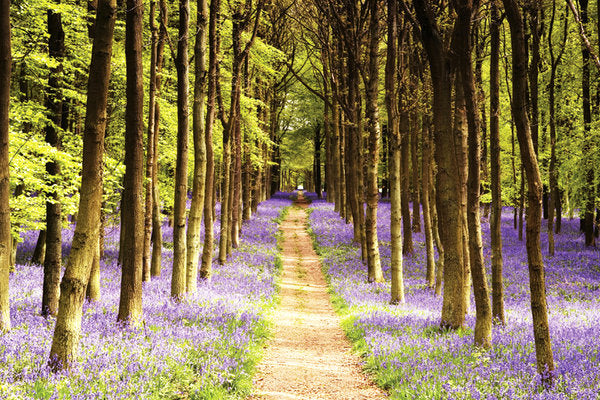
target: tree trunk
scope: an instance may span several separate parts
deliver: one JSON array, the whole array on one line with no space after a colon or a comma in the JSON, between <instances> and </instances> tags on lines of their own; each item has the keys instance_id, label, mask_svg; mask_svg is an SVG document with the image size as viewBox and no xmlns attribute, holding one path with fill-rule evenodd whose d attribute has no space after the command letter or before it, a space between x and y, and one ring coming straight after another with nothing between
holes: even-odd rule
<instances>
[{"instance_id":1,"label":"tree trunk","mask_svg":"<svg viewBox=\"0 0 600 400\"><path fill-rule=\"evenodd\" d=\"M220 0L211 0L209 22L209 60L206 117L205 136L206 156L207 160L206 167L205 199L204 206L204 217L205 235L200 274L201 278L206 280L210 279L212 272L212 264L214 240L213 226L214 216L213 198L214 196L214 157L212 139L215 116L215 103L217 79L217 67L220 41L217 38L217 30L220 8Z\"/></svg>"},{"instance_id":2,"label":"tree trunk","mask_svg":"<svg viewBox=\"0 0 600 400\"><path fill-rule=\"evenodd\" d=\"M379 35L379 22L380 16L378 0L369 0L371 14L369 28L370 41L369 46L368 73L369 78L366 84L366 116L369 135L368 140L367 170L366 181L366 195L367 205L365 229L368 265L368 282L384 282L381 265L377 232L377 213L379 197L378 184L379 151L381 139L381 132L379 122L378 92L379 88L379 73L378 69L379 57L378 53L380 40Z\"/></svg>"},{"instance_id":3,"label":"tree trunk","mask_svg":"<svg viewBox=\"0 0 600 400\"><path fill-rule=\"evenodd\" d=\"M126 170L124 178L123 198L121 216L124 240L123 245L124 252L123 257L121 287L118 317L118 321L135 327L142 323L142 284L143 224L143 206L142 202L143 192L143 78L142 51L143 3L139 0L127 0L125 49L127 81L126 92L125 163Z\"/></svg>"},{"instance_id":4,"label":"tree trunk","mask_svg":"<svg viewBox=\"0 0 600 400\"><path fill-rule=\"evenodd\" d=\"M490 48L490 154L492 204L490 224L492 273L492 315L495 321L505 325L503 277L502 276L503 263L502 248L501 225L502 202L501 193L501 169L499 127L500 104L499 97L500 88L499 81L500 26L501 22L497 5L494 1L491 5L491 16L490 31L491 35Z\"/></svg>"},{"instance_id":5,"label":"tree trunk","mask_svg":"<svg viewBox=\"0 0 600 400\"><path fill-rule=\"evenodd\" d=\"M412 202L412 231L416 233L421 232L420 196L419 170L420 172L418 153L419 129L418 116L415 112L412 123L411 136L411 153L412 175L412 190L411 194Z\"/></svg>"},{"instance_id":6,"label":"tree trunk","mask_svg":"<svg viewBox=\"0 0 600 400\"><path fill-rule=\"evenodd\" d=\"M152 171L152 194L153 198L152 227L152 234L151 239L152 243L151 276L160 276L162 267L162 220L160 211L160 200L158 186L158 151L160 124L160 103L156 101L155 104L154 121L153 125L154 129L153 142L154 167ZM162 70L164 58L164 46L167 36L166 27L168 24L168 10L166 0L159 0L159 5L161 21L156 53L156 78L155 82L156 88L156 96L160 95L161 79L160 74Z\"/></svg>"},{"instance_id":7,"label":"tree trunk","mask_svg":"<svg viewBox=\"0 0 600 400\"><path fill-rule=\"evenodd\" d=\"M436 183L436 202L439 218L438 224L440 237L444 252L444 295L440 325L444 328L459 329L463 324L465 319L466 307L464 300L464 263L460 199L461 190L458 161L454 149L454 133L452 129L452 112L451 82L453 81L449 67L448 55L444 48L444 43L436 24L429 9L423 0L414 0L416 14L422 29L422 40L428 56L433 86L433 102L434 136L436 141L435 152L435 157L438 168Z\"/></svg>"},{"instance_id":8,"label":"tree trunk","mask_svg":"<svg viewBox=\"0 0 600 400\"><path fill-rule=\"evenodd\" d=\"M171 297L179 301L186 293L186 214L188 163L189 108L189 71L188 48L190 0L179 0L179 38L177 48L177 58L175 62L177 70L177 156L175 172L175 186L173 220L173 265L171 285Z\"/></svg>"},{"instance_id":9,"label":"tree trunk","mask_svg":"<svg viewBox=\"0 0 600 400\"><path fill-rule=\"evenodd\" d=\"M512 110L517 130L521 156L527 176L528 190L527 229L526 245L528 258L530 281L532 316L538 370L545 385L552 385L554 364L549 332L543 259L540 244L541 216L541 179L533 145L526 110L527 59L525 53L523 26L521 15L516 0L503 0L507 18L510 26L513 63L513 106Z\"/></svg>"},{"instance_id":10,"label":"tree trunk","mask_svg":"<svg viewBox=\"0 0 600 400\"><path fill-rule=\"evenodd\" d=\"M206 35L208 20L208 5L207 0L197 0L197 30L194 50L195 58L195 75L193 113L194 172L193 179L192 197L188 220L187 245L186 289L187 293L195 293L197 289L198 267L200 252L200 236L202 224L202 217L206 192L205 188L206 174L206 147L204 125L205 121L204 110L207 68L206 63Z\"/></svg>"},{"instance_id":11,"label":"tree trunk","mask_svg":"<svg viewBox=\"0 0 600 400\"><path fill-rule=\"evenodd\" d=\"M41 312L42 316L57 315L60 292L60 279L62 267L62 226L60 196L56 191L48 195L49 199L46 204L46 248L44 264L44 275ZM48 9L48 31L49 35L48 44L49 56L57 62L57 66L50 68L48 83L48 92L46 104L52 123L45 127L46 142L60 151L61 145L57 127L62 126L62 79L63 69L62 62L65 52L64 40L65 36L62 25L61 14ZM45 164L50 186L55 186L55 182L60 181L60 164L54 160Z\"/></svg>"},{"instance_id":12,"label":"tree trunk","mask_svg":"<svg viewBox=\"0 0 600 400\"><path fill-rule=\"evenodd\" d=\"M11 73L12 62L10 13L10 0L0 0L0 7L0 333L11 330L9 295L10 256L12 243L9 200L10 196L9 161L9 112Z\"/></svg>"},{"instance_id":13,"label":"tree trunk","mask_svg":"<svg viewBox=\"0 0 600 400\"><path fill-rule=\"evenodd\" d=\"M409 163L410 130L409 125L409 117L407 112L403 110L400 113L400 130L401 140L400 144L401 150L401 206L403 230L403 255L409 255L414 253L414 249L412 237L411 217L409 200L410 198L410 191L409 178L410 174ZM402 104L402 108L407 108L408 104ZM407 101L406 98L403 103Z\"/></svg>"},{"instance_id":14,"label":"tree trunk","mask_svg":"<svg viewBox=\"0 0 600 400\"><path fill-rule=\"evenodd\" d=\"M591 133L591 125L592 121L591 110L590 87L590 51L586 46L582 46L582 58L583 62L582 71L582 89L584 133L584 156L582 162L585 175L586 185L587 189L584 196L584 210L583 210L585 242L585 246L595 246L594 225L594 216L596 191L594 167L592 157L595 152L593 144L593 136ZM585 26L588 22L588 0L579 0L581 23Z\"/></svg>"},{"instance_id":15,"label":"tree trunk","mask_svg":"<svg viewBox=\"0 0 600 400\"><path fill-rule=\"evenodd\" d=\"M476 322L474 334L475 344L484 348L491 348L491 337L492 315L484 263L481 233L480 202L480 170L481 148L479 109L471 56L472 51L471 36L471 15L478 6L473 6L473 0L459 0L457 7L458 17L456 23L457 34L459 74L461 74L467 115L468 133L468 209L467 213L469 237L469 251L470 263L476 306Z\"/></svg>"},{"instance_id":16,"label":"tree trunk","mask_svg":"<svg viewBox=\"0 0 600 400\"><path fill-rule=\"evenodd\" d=\"M31 261L32 264L43 265L45 259L46 237L46 230L39 230L38 237Z\"/></svg>"},{"instance_id":17,"label":"tree trunk","mask_svg":"<svg viewBox=\"0 0 600 400\"><path fill-rule=\"evenodd\" d=\"M318 199L322 199L321 166L321 146L322 142L321 135L321 126L318 122L315 128L315 132L313 141L314 145L314 160L313 171L315 187L315 191Z\"/></svg>"},{"instance_id":18,"label":"tree trunk","mask_svg":"<svg viewBox=\"0 0 600 400\"><path fill-rule=\"evenodd\" d=\"M101 236L99 232L98 239L98 245L93 256L92 264L86 288L86 299L91 302L100 300L100 236Z\"/></svg>"},{"instance_id":19,"label":"tree trunk","mask_svg":"<svg viewBox=\"0 0 600 400\"><path fill-rule=\"evenodd\" d=\"M116 17L116 0L99 0L96 21L96 29L89 72L86 115L83 148L82 178L78 216L70 254L64 275L62 279L58 314L50 352L49 365L55 370L68 368L75 356L80 337L83 301L92 263L98 251L102 196L102 172L108 91L110 74L113 34Z\"/></svg>"},{"instance_id":20,"label":"tree trunk","mask_svg":"<svg viewBox=\"0 0 600 400\"><path fill-rule=\"evenodd\" d=\"M423 216L425 235L426 259L427 260L426 275L426 282L428 287L434 288L435 282L435 266L432 223L430 200L430 185L431 169L430 162L431 154L429 132L429 118L423 115L422 140L422 160L421 175L422 173L421 185Z\"/></svg>"},{"instance_id":21,"label":"tree trunk","mask_svg":"<svg viewBox=\"0 0 600 400\"><path fill-rule=\"evenodd\" d=\"M151 0L150 5L150 15L149 13L151 38L150 54L149 103L148 125L147 132L146 173L145 198L144 241L143 266L142 281L150 281L151 277L151 244L152 222L154 208L153 205L153 181L152 183L155 156L154 155L155 114L156 79L156 59L158 36L158 31L156 25L155 18L156 0Z\"/></svg>"}]
</instances>

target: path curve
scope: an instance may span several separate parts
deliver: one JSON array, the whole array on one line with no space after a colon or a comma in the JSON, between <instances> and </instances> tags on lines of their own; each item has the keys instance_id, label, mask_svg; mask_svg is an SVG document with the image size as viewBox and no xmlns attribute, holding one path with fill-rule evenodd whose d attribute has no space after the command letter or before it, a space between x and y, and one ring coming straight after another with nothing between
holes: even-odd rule
<instances>
[{"instance_id":1,"label":"path curve","mask_svg":"<svg viewBox=\"0 0 600 400\"><path fill-rule=\"evenodd\" d=\"M326 399L346 400L371 399L384 399L388 397L362 371L359 357L352 353L351 347L340 326L340 321L332 307L319 259L312 246L312 242L306 230L306 201L300 193L298 200L290 210L280 227L283 233L282 249L283 267L281 287L281 301L274 315L275 328L273 337L269 344L254 380L254 393L249 399L303 400Z\"/></svg>"}]
</instances>

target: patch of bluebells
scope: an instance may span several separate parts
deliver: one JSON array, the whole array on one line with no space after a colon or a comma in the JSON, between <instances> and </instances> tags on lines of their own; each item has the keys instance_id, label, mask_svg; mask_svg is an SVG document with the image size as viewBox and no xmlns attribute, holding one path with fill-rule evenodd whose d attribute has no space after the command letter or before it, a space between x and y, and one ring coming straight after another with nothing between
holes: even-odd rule
<instances>
[{"instance_id":1,"label":"patch of bluebells","mask_svg":"<svg viewBox=\"0 0 600 400\"><path fill-rule=\"evenodd\" d=\"M493 348L486 352L473 346L473 329L476 320L473 297L465 329L459 332L441 333L438 328L443 300L425 286L426 259L423 233L413 233L415 254L404 258L406 304L390 306L390 203L380 202L378 212L378 232L382 262L386 283L367 284L366 266L361 263L359 250L352 242L352 226L343 222L330 204L313 198L309 222L335 297L341 302L346 332L365 357L365 367L375 373L376 381L391 393L392 398L479 399L600 399L600 308L600 252L594 249L586 249L576 221L563 220L562 231L556 238L556 255L550 258L547 253L547 234L542 231L542 247L545 261L550 330L555 362L555 385L544 391L537 372L532 328L526 248L512 225L512 210L505 209L502 217L506 326L493 326ZM489 278L491 259L489 224L485 219L482 224L485 260Z\"/></svg>"},{"instance_id":2,"label":"patch of bluebells","mask_svg":"<svg viewBox=\"0 0 600 400\"><path fill-rule=\"evenodd\" d=\"M281 193L259 205L257 214L243 224L240 244L225 265L213 264L214 276L210 282L199 281L197 294L188 296L181 304L170 301L170 285L172 266L172 251L168 245L163 251L163 268L161 276L143 284L143 327L136 329L125 328L116 323L119 298L121 270L116 261L119 238L118 228L107 226L105 240L106 251L101 263L101 300L94 303L85 302L80 347L75 361L70 371L54 375L48 370L47 363L55 321L40 316L43 274L43 267L23 263L31 257L37 233L25 232L18 250L19 264L10 279L10 299L13 330L0 336L0 398L88 399L103 398L118 399L141 398L181 398L193 396L222 398L239 389L248 379L257 346L266 334L266 311L275 304L276 280L278 275L277 218L285 207L291 204L286 194ZM165 225L162 236L166 244L172 241L172 230ZM72 230L63 230L63 237L67 243L72 236ZM219 228L218 220L214 227L217 244Z\"/></svg>"}]
</instances>

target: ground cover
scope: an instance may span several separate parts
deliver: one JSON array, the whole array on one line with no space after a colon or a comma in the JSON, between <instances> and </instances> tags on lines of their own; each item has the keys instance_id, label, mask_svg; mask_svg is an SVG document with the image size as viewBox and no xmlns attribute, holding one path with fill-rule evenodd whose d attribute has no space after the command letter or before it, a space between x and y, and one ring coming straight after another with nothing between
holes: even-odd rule
<instances>
[{"instance_id":1,"label":"ground cover","mask_svg":"<svg viewBox=\"0 0 600 400\"><path fill-rule=\"evenodd\" d=\"M405 283L407 294L406 304L394 306L388 304L390 296L390 204L382 202L378 211L379 235L383 267L387 282L382 284L367 284L366 267L361 264L357 247L352 244L352 227L344 223L333 210L333 205L320 201L313 201L309 222L317 250L322 258L334 301L344 318L344 328L357 350L364 355L365 368L375 373L377 383L390 392L392 398L399 399L598 399L600 383L600 288L600 252L586 249L578 229L578 221L563 221L563 232L557 236L556 255L550 258L544 250L547 279L550 329L556 365L556 383L551 390L543 390L536 370L531 317L525 242L519 241L512 227L512 213L506 209L502 219L507 325L493 329L493 348L486 353L473 347L474 301L467 319L467 328L461 332L440 333L438 328L442 300L425 287L425 265L424 233L414 235L415 255L404 258ZM490 251L488 223L483 221L484 253L489 273Z\"/></svg>"},{"instance_id":2,"label":"ground cover","mask_svg":"<svg viewBox=\"0 0 600 400\"><path fill-rule=\"evenodd\" d=\"M164 229L165 248L163 255L163 270L161 276L143 285L144 327L130 330L116 324L121 271L116 261L119 233L116 227L107 227L105 259L101 262L102 293L100 302L85 304L80 349L76 361L70 371L57 375L51 374L46 366L55 320L42 318L39 314L43 273L43 267L22 263L30 257L35 243L35 233L26 233L19 249L19 263L11 277L10 298L13 329L8 334L0 335L0 398L21 399L27 398L54 399L184 398L215 399L242 397L250 391L252 369L256 361L261 342L267 334L266 314L275 303L276 281L281 264L277 244L278 220L291 201L283 193L259 205L257 215L243 225L240 246L223 266L213 265L214 275L210 282L199 282L198 293L177 304L169 299L172 255L168 245L172 240L172 230ZM70 242L72 230L64 230L65 244ZM218 238L218 222L214 228ZM68 243L63 250L68 253Z\"/></svg>"}]
</instances>

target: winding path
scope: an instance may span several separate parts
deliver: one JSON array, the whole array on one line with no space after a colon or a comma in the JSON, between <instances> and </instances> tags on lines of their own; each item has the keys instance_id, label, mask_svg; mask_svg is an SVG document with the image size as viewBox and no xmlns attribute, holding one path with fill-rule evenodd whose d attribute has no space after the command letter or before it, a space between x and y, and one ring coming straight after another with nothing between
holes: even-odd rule
<instances>
[{"instance_id":1,"label":"winding path","mask_svg":"<svg viewBox=\"0 0 600 400\"><path fill-rule=\"evenodd\" d=\"M297 399L309 400L318 399L383 399L388 397L362 372L359 358L351 352L351 347L340 326L340 322L332 307L318 256L313 249L311 239L306 230L306 202L301 194L280 227L283 233L283 270L281 286L281 302L276 311L274 335L269 344L254 380L255 393L249 399L274 399L278 400Z\"/></svg>"}]
</instances>

